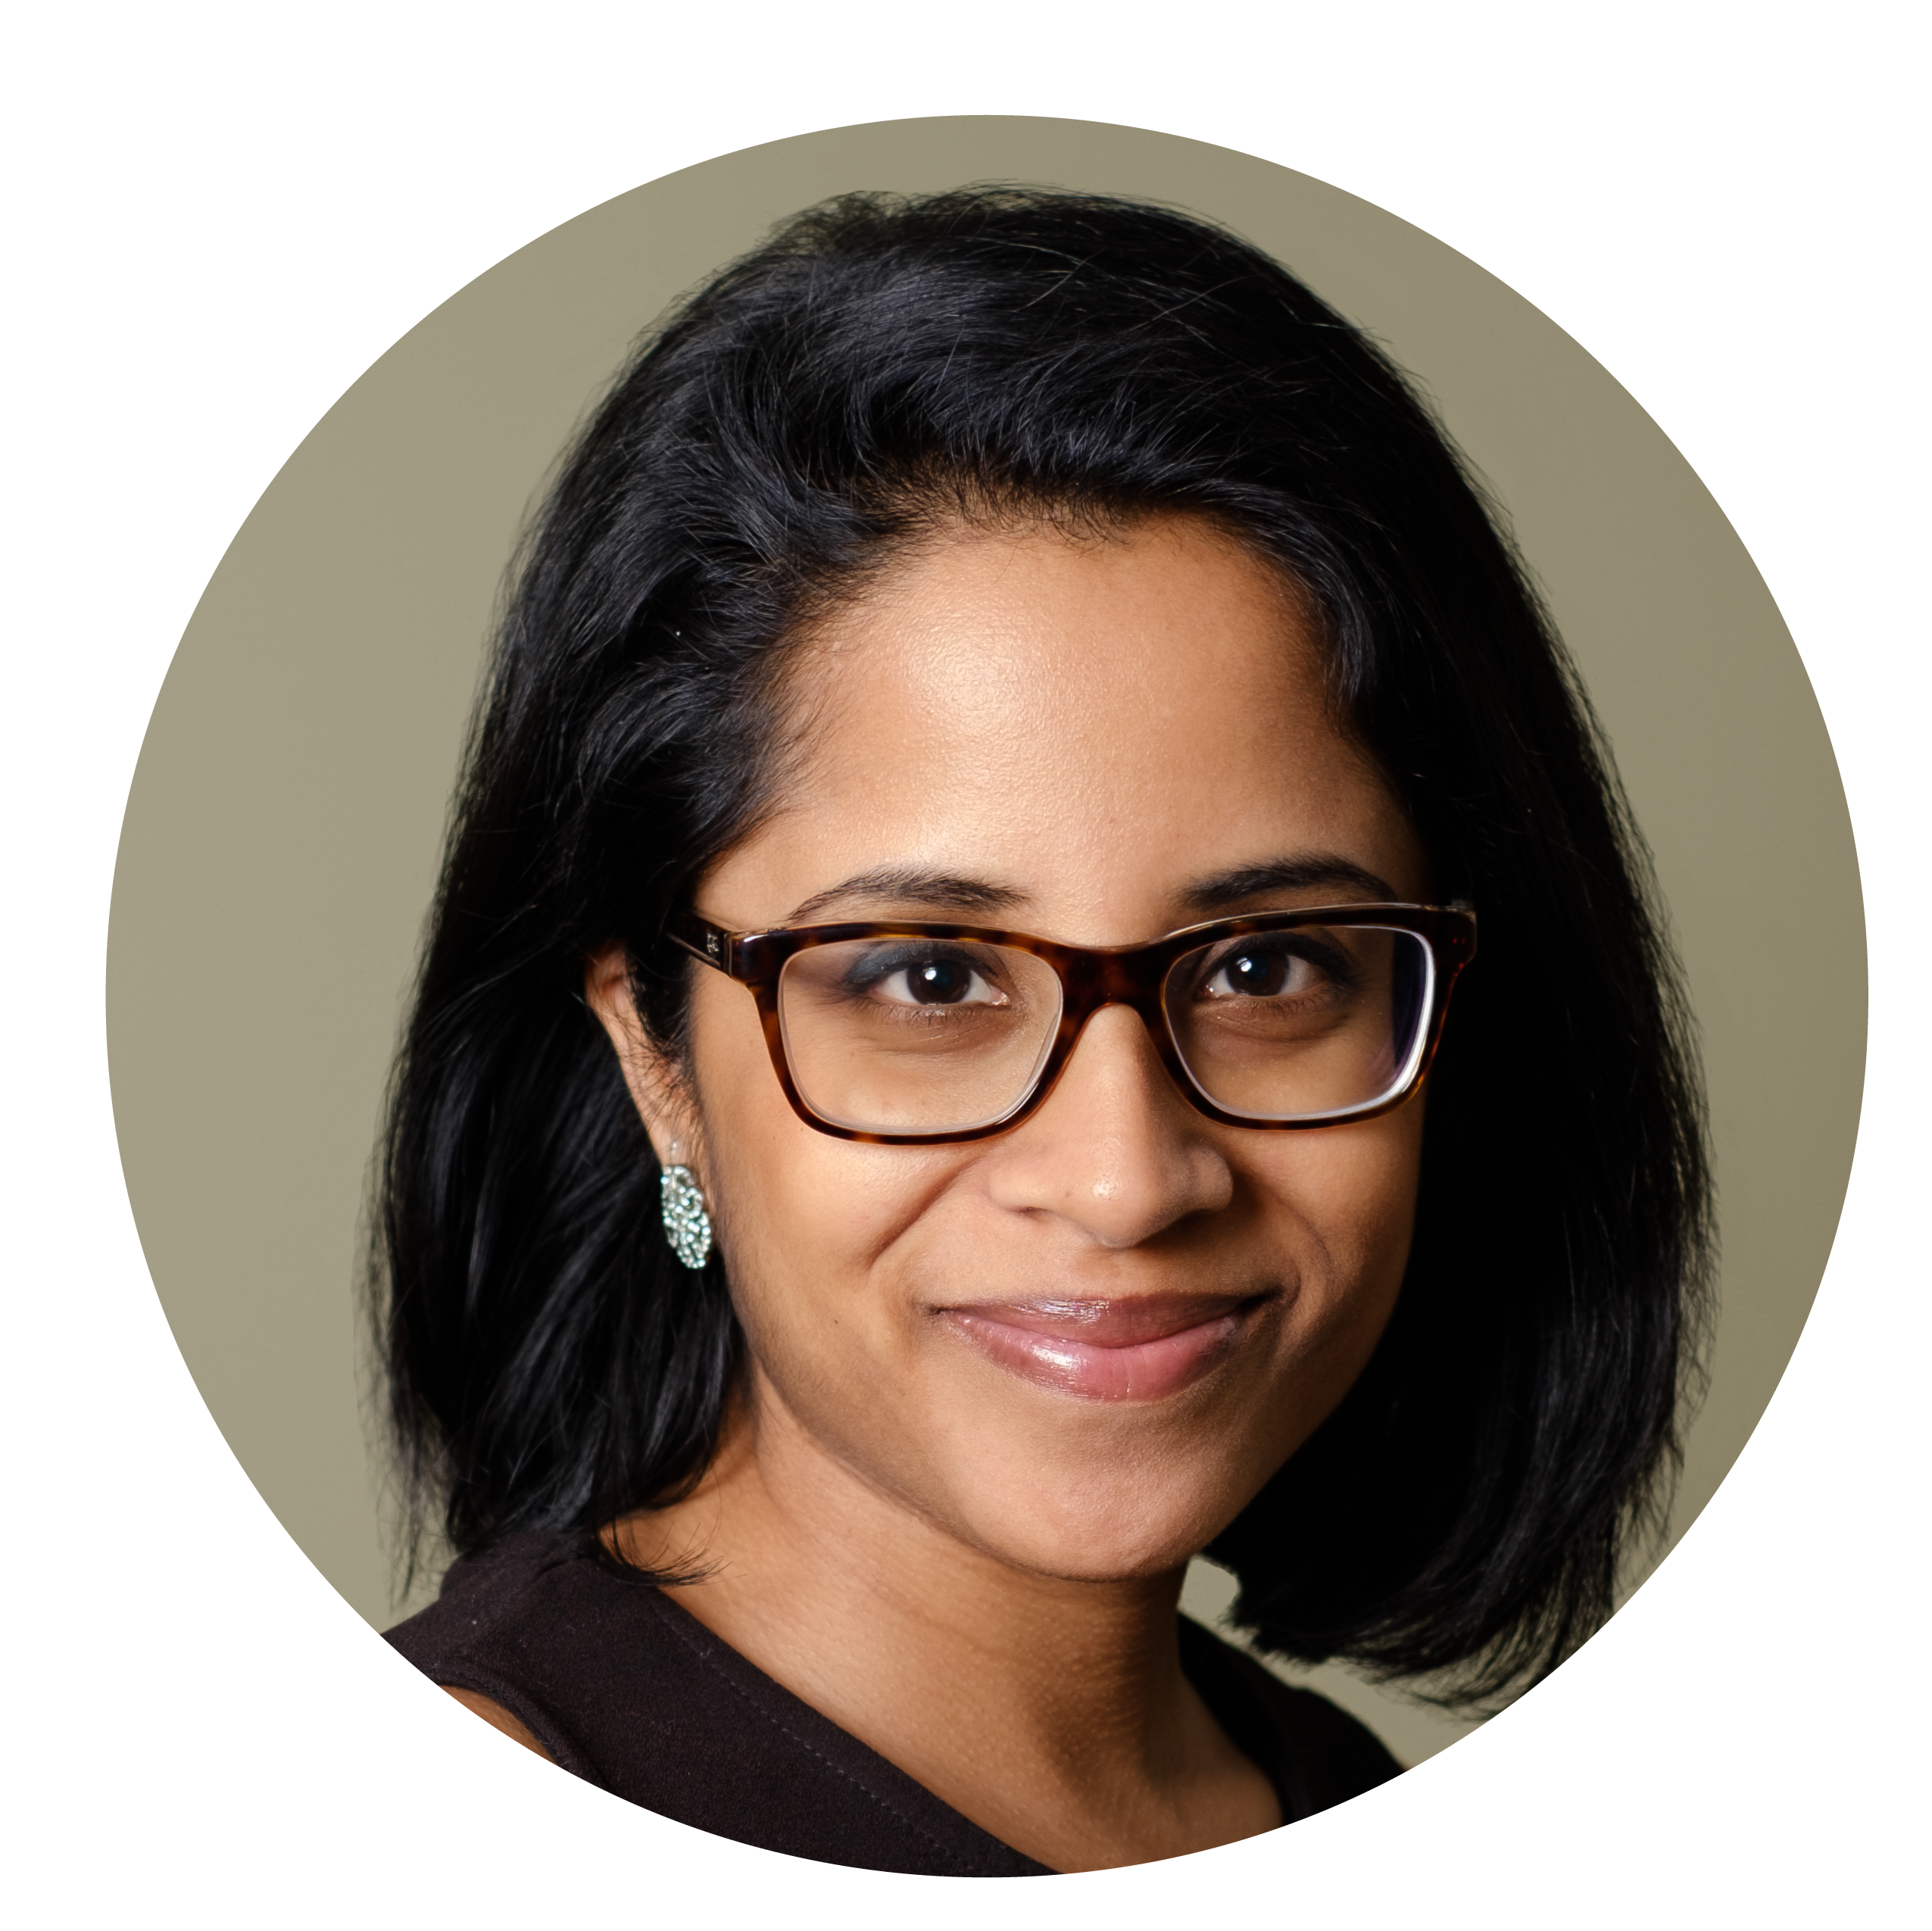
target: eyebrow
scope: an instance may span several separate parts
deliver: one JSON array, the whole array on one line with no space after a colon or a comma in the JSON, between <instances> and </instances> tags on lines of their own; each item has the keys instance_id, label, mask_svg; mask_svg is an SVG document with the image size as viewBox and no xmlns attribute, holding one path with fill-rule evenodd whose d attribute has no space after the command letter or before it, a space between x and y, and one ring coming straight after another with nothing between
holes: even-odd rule
<instances>
[{"instance_id":1,"label":"eyebrow","mask_svg":"<svg viewBox=\"0 0 1932 1931\"><path fill-rule=\"evenodd\" d=\"M809 897L793 909L784 922L788 925L804 922L847 900L888 900L897 906L912 905L929 909L983 913L1004 913L1031 903L1030 895L1017 888L916 866L885 866L855 875Z\"/></svg>"},{"instance_id":2,"label":"eyebrow","mask_svg":"<svg viewBox=\"0 0 1932 1931\"><path fill-rule=\"evenodd\" d=\"M849 878L800 902L782 921L787 926L804 923L847 901L879 901L950 912L1007 914L1032 903L1031 895L1019 888L922 866L882 866ZM1398 896L1384 879L1337 854L1320 853L1283 857L1267 863L1235 868L1193 881L1180 894L1180 903L1191 911L1209 914L1267 893L1332 889L1367 901L1390 901Z\"/></svg>"},{"instance_id":3,"label":"eyebrow","mask_svg":"<svg viewBox=\"0 0 1932 1931\"><path fill-rule=\"evenodd\" d=\"M1194 881L1181 893L1181 902L1194 910L1209 913L1266 893L1334 888L1366 901L1394 901L1399 896L1382 878L1337 853L1318 853L1286 856L1261 864L1236 868Z\"/></svg>"}]
</instances>

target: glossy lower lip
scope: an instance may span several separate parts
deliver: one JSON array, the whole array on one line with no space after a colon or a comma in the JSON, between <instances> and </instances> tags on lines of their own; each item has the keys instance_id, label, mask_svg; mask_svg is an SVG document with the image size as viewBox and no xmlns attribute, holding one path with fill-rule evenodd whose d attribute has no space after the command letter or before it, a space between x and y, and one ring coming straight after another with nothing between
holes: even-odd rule
<instances>
[{"instance_id":1,"label":"glossy lower lip","mask_svg":"<svg viewBox=\"0 0 1932 1931\"><path fill-rule=\"evenodd\" d=\"M1084 1398L1105 1401L1156 1401L1178 1393L1201 1377L1237 1341L1257 1303L1253 1298L1219 1296L1128 1297L1119 1299L1054 1300L958 1306L939 1310L946 1324L994 1364L1036 1385Z\"/></svg>"}]
</instances>

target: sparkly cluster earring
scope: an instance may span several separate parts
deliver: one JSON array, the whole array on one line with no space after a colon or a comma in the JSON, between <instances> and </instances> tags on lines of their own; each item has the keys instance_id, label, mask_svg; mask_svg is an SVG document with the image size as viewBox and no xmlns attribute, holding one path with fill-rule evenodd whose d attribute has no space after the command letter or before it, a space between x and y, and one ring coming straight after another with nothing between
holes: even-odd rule
<instances>
[{"instance_id":1,"label":"sparkly cluster earring","mask_svg":"<svg viewBox=\"0 0 1932 1931\"><path fill-rule=\"evenodd\" d=\"M704 1268L713 1246L713 1231L703 1193L688 1166L677 1162L679 1143L673 1141L669 1149L672 1163L663 1167L660 1180L661 1211L664 1228L673 1252L685 1268L695 1271Z\"/></svg>"}]
</instances>

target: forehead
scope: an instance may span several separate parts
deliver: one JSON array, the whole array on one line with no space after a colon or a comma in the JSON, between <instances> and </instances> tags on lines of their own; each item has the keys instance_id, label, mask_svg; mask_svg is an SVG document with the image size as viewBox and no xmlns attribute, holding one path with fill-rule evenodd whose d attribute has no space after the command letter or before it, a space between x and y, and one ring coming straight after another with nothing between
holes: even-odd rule
<instances>
[{"instance_id":1,"label":"forehead","mask_svg":"<svg viewBox=\"0 0 1932 1931\"><path fill-rule=\"evenodd\" d=\"M1168 517L1092 534L1036 526L1015 532L961 531L938 540L885 573L866 597L824 625L797 667L801 685L816 684L858 728L887 719L919 730L929 750L972 755L1033 746L1079 751L1102 764L1131 760L1136 737L1157 737L1175 724L1262 700L1279 725L1290 717L1322 725L1319 667L1299 597L1284 578L1206 525ZM828 735L819 748L833 759L849 747Z\"/></svg>"},{"instance_id":2,"label":"forehead","mask_svg":"<svg viewBox=\"0 0 1932 1931\"><path fill-rule=\"evenodd\" d=\"M1074 536L1050 528L944 535L885 571L862 598L823 620L793 663L789 685L795 755L779 814L719 870L789 904L841 878L885 866L923 864L997 877L1073 916L1104 916L1102 901L1150 900L1184 879L1297 846L1388 862L1406 826L1373 766L1331 716L1314 630L1298 593L1280 574L1204 523L1173 517Z\"/></svg>"}]
</instances>

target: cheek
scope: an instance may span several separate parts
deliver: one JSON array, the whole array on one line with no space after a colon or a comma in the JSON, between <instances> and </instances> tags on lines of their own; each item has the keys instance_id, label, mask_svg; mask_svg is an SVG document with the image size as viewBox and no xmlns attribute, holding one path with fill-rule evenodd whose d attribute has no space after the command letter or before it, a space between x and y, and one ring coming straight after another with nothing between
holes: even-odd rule
<instances>
[{"instance_id":1,"label":"cheek","mask_svg":"<svg viewBox=\"0 0 1932 1931\"><path fill-rule=\"evenodd\" d=\"M1293 1324L1303 1347L1328 1343L1365 1360L1392 1310L1411 1246L1421 1159L1422 1111L1419 1100L1378 1120L1319 1132L1274 1136L1252 1158L1250 1173L1281 1242L1298 1258L1300 1289Z\"/></svg>"},{"instance_id":2,"label":"cheek","mask_svg":"<svg viewBox=\"0 0 1932 1931\"><path fill-rule=\"evenodd\" d=\"M875 1342L888 1341L894 1306L869 1290L869 1271L877 1257L941 1190L957 1158L950 1150L879 1149L840 1140L809 1127L791 1109L773 1068L755 1003L741 988L721 980L694 999L693 1056L698 1067L705 1175L741 1320L760 1355L794 1359L846 1347L869 1334Z\"/></svg>"}]
</instances>

